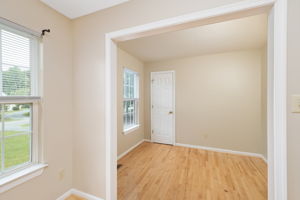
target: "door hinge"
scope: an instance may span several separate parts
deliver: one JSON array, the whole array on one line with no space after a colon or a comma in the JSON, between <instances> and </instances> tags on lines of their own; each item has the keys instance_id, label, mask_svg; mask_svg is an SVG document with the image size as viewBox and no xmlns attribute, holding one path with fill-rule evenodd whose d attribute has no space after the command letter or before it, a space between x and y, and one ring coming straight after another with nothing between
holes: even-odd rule
<instances>
[{"instance_id":1,"label":"door hinge","mask_svg":"<svg viewBox=\"0 0 300 200\"><path fill-rule=\"evenodd\" d=\"M153 129L152 132L151 130L152 134L154 133Z\"/></svg>"},{"instance_id":2,"label":"door hinge","mask_svg":"<svg viewBox=\"0 0 300 200\"><path fill-rule=\"evenodd\" d=\"M153 108L154 108L154 105L150 106Z\"/></svg>"},{"instance_id":3,"label":"door hinge","mask_svg":"<svg viewBox=\"0 0 300 200\"><path fill-rule=\"evenodd\" d=\"M152 79L151 81L153 84L154 80L154 79Z\"/></svg>"}]
</instances>

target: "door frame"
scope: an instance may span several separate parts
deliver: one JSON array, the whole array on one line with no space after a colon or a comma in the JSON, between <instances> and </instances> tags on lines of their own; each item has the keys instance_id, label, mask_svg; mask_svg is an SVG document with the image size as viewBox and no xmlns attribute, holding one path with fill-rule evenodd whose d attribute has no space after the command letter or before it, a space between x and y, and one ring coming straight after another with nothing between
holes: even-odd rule
<instances>
[{"instance_id":1,"label":"door frame","mask_svg":"<svg viewBox=\"0 0 300 200\"><path fill-rule=\"evenodd\" d=\"M240 18L262 13L269 11L268 56L268 160L268 200L287 200L287 125L287 108L286 104L287 92L287 25L287 0L246 0L236 3L214 8L204 10L146 24L108 33L105 36L105 132L106 144L105 151L106 158L105 162L106 168L106 200L117 200L117 99L117 42L129 40L192 27Z\"/></svg>"},{"instance_id":2,"label":"door frame","mask_svg":"<svg viewBox=\"0 0 300 200\"><path fill-rule=\"evenodd\" d=\"M172 127L173 125L172 134L172 145L175 145L176 143L176 72L173 70L169 70L171 71L162 71L150 72L150 97L151 115L151 142L153 142L152 135L153 126L152 121L153 123L152 112L152 89L152 82L153 74L166 73L172 73L173 77L172 86L173 84L172 98L173 104L172 111L173 109L173 114Z\"/></svg>"}]
</instances>

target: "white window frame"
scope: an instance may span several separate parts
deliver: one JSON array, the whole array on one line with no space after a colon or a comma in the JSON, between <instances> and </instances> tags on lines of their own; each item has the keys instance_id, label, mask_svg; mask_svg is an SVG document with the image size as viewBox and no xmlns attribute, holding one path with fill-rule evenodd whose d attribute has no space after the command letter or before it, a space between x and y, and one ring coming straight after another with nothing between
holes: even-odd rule
<instances>
[{"instance_id":1,"label":"white window frame","mask_svg":"<svg viewBox=\"0 0 300 200\"><path fill-rule=\"evenodd\" d=\"M41 150L40 126L39 115L41 103L41 97L39 96L41 93L41 77L40 71L41 61L41 39L39 34L24 27L13 23L0 17L0 30L5 30L28 38L30 39L31 55L30 59L31 67L31 96L0 96L0 104L31 104L31 141L30 162L24 163L20 165L15 168L1 174L0 175L0 193L4 192L39 175L43 172L44 168L48 166L47 164L43 163L43 158ZM0 93L2 90L2 76L0 76ZM1 39L0 42L0 55L2 55L1 50ZM0 56L0 62L2 65L2 56ZM1 37L1 31L0 32Z\"/></svg>"},{"instance_id":2,"label":"white window frame","mask_svg":"<svg viewBox=\"0 0 300 200\"><path fill-rule=\"evenodd\" d=\"M139 73L135 71L128 68L124 68L123 73L123 133L126 135L138 129L140 125L139 122L139 114L140 94L139 96L140 82ZM135 75L134 87L134 91L135 97L131 98L125 98L124 95L125 91L124 90L125 87L124 82L124 75L126 72L129 73L131 73ZM125 115L124 110L124 103L127 102L131 102L129 101L133 101L135 105L133 106L136 108L133 113L134 113L134 118L132 119L134 123L133 125L129 127L125 127L124 116Z\"/></svg>"},{"instance_id":3,"label":"white window frame","mask_svg":"<svg viewBox=\"0 0 300 200\"><path fill-rule=\"evenodd\" d=\"M34 123L39 121L38 120L38 101L22 101L24 100L16 101L9 100L4 102L1 98L0 103L1 104L31 104L31 111L30 115L31 119L31 135L30 133L31 140L30 149L31 147L30 154L30 161L27 162L16 166L6 171L5 170L1 172L0 173L0 180L4 177L9 176L17 172L37 164L39 164L39 160L38 141L38 123ZM1 152L3 154L5 153L2 148ZM2 142L4 142L4 138L1 138ZM2 147L3 149L5 147L2 143ZM11 137L14 137L18 135L15 135ZM2 115L3 117L3 113L1 113ZM3 159L2 162L4 162ZM0 163L0 164L4 164L2 163Z\"/></svg>"}]
</instances>

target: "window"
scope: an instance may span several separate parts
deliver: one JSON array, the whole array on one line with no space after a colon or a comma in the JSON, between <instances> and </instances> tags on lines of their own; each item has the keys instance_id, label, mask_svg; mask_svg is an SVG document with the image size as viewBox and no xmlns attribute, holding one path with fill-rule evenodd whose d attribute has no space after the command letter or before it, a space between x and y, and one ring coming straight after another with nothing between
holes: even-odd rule
<instances>
[{"instance_id":1,"label":"window","mask_svg":"<svg viewBox=\"0 0 300 200\"><path fill-rule=\"evenodd\" d=\"M128 69L124 69L124 80L123 85L124 83L123 93L124 97L123 104L123 111L124 109L123 118L123 129L125 133L129 130L130 130L139 126L139 78L138 73Z\"/></svg>"},{"instance_id":2,"label":"window","mask_svg":"<svg viewBox=\"0 0 300 200\"><path fill-rule=\"evenodd\" d=\"M39 98L38 95L38 82L39 42L37 37L15 29L0 23L0 109L0 178L11 174L34 164L38 162L37 147L38 143L37 134L36 111Z\"/></svg>"}]
</instances>

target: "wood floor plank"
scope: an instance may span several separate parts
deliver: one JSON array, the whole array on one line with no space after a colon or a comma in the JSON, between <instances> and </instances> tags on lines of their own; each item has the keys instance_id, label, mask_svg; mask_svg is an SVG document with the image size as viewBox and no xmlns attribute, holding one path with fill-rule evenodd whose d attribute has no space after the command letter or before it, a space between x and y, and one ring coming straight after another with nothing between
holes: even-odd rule
<instances>
[{"instance_id":1,"label":"wood floor plank","mask_svg":"<svg viewBox=\"0 0 300 200\"><path fill-rule=\"evenodd\" d=\"M267 200L267 166L263 160L259 158L222 153L190 148L166 145L144 142L117 162L123 166L118 170L118 200Z\"/></svg>"},{"instance_id":2,"label":"wood floor plank","mask_svg":"<svg viewBox=\"0 0 300 200\"><path fill-rule=\"evenodd\" d=\"M72 195L68 197L64 200L85 200L87 199L83 198L73 195Z\"/></svg>"}]
</instances>

